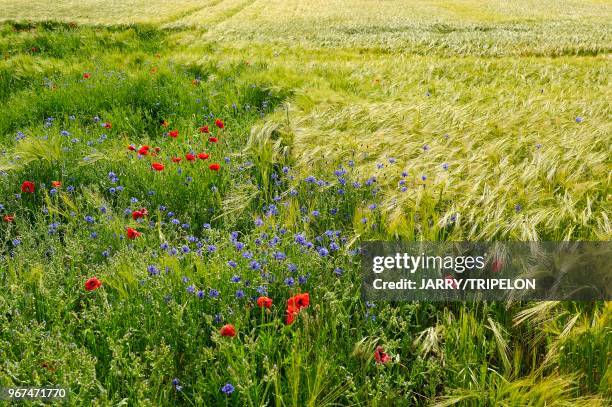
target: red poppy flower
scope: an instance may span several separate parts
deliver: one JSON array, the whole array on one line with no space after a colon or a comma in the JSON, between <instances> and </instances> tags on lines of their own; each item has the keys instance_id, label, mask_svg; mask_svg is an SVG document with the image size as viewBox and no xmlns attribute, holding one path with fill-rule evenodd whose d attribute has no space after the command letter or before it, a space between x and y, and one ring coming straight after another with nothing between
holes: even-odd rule
<instances>
[{"instance_id":1,"label":"red poppy flower","mask_svg":"<svg viewBox=\"0 0 612 407\"><path fill-rule=\"evenodd\" d=\"M291 325L294 321L299 311L297 307L293 306L288 306L286 312L286 325Z\"/></svg>"},{"instance_id":2,"label":"red poppy flower","mask_svg":"<svg viewBox=\"0 0 612 407\"><path fill-rule=\"evenodd\" d=\"M98 279L95 277L90 277L85 283L85 289L88 291L93 291L99 288L102 284L102 282Z\"/></svg>"},{"instance_id":3,"label":"red poppy flower","mask_svg":"<svg viewBox=\"0 0 612 407\"><path fill-rule=\"evenodd\" d=\"M443 278L445 279L445 283L448 282L454 289L458 288L458 284L454 277L450 275L447 275Z\"/></svg>"},{"instance_id":4,"label":"red poppy flower","mask_svg":"<svg viewBox=\"0 0 612 407\"><path fill-rule=\"evenodd\" d=\"M142 218L148 215L148 212L146 208L141 208L141 209L133 211L132 214L133 219L135 220L141 218Z\"/></svg>"},{"instance_id":5,"label":"red poppy flower","mask_svg":"<svg viewBox=\"0 0 612 407\"><path fill-rule=\"evenodd\" d=\"M34 193L35 189L35 185L33 182L29 181L24 181L21 186L21 191L24 193Z\"/></svg>"},{"instance_id":6,"label":"red poppy flower","mask_svg":"<svg viewBox=\"0 0 612 407\"><path fill-rule=\"evenodd\" d=\"M309 293L305 293L301 294L298 294L288 299L288 306L292 306L297 308L299 310L301 309L309 306Z\"/></svg>"},{"instance_id":7,"label":"red poppy flower","mask_svg":"<svg viewBox=\"0 0 612 407\"><path fill-rule=\"evenodd\" d=\"M173 157L172 160L172 162L177 163L178 163L183 159L180 157Z\"/></svg>"},{"instance_id":8,"label":"red poppy flower","mask_svg":"<svg viewBox=\"0 0 612 407\"><path fill-rule=\"evenodd\" d=\"M156 162L153 162L151 166L154 170L158 171L162 171L164 169L164 165L160 163Z\"/></svg>"},{"instance_id":9,"label":"red poppy flower","mask_svg":"<svg viewBox=\"0 0 612 407\"><path fill-rule=\"evenodd\" d=\"M220 332L221 336L228 337L233 337L236 335L236 331L235 327L231 324L227 324L222 327L221 326Z\"/></svg>"},{"instance_id":10,"label":"red poppy flower","mask_svg":"<svg viewBox=\"0 0 612 407\"><path fill-rule=\"evenodd\" d=\"M207 159L209 158L209 154L205 153L200 153L198 154L198 158L199 158L203 160Z\"/></svg>"},{"instance_id":11,"label":"red poppy flower","mask_svg":"<svg viewBox=\"0 0 612 407\"><path fill-rule=\"evenodd\" d=\"M52 187L57 188L61 187L62 183L59 181L51 181L51 183Z\"/></svg>"},{"instance_id":12,"label":"red poppy flower","mask_svg":"<svg viewBox=\"0 0 612 407\"><path fill-rule=\"evenodd\" d=\"M374 353L374 357L377 363L379 363L383 364L388 363L391 359L389 355L385 353L385 352L382 346L377 346Z\"/></svg>"},{"instance_id":13,"label":"red poppy flower","mask_svg":"<svg viewBox=\"0 0 612 407\"><path fill-rule=\"evenodd\" d=\"M141 234L141 233L136 230L132 228L128 227L127 230L127 235L128 239L132 240L142 235Z\"/></svg>"},{"instance_id":14,"label":"red poppy flower","mask_svg":"<svg viewBox=\"0 0 612 407\"><path fill-rule=\"evenodd\" d=\"M209 137L209 142L216 143L218 142L218 138L216 137Z\"/></svg>"},{"instance_id":15,"label":"red poppy flower","mask_svg":"<svg viewBox=\"0 0 612 407\"><path fill-rule=\"evenodd\" d=\"M5 215L3 218L4 222L9 223L14 221L14 215Z\"/></svg>"},{"instance_id":16,"label":"red poppy flower","mask_svg":"<svg viewBox=\"0 0 612 407\"><path fill-rule=\"evenodd\" d=\"M83 78L85 79L89 79L91 75L89 73L85 72L84 74L83 72Z\"/></svg>"},{"instance_id":17,"label":"red poppy flower","mask_svg":"<svg viewBox=\"0 0 612 407\"><path fill-rule=\"evenodd\" d=\"M105 122L104 124L103 122L103 127L108 129L112 128L112 124L109 122Z\"/></svg>"},{"instance_id":18,"label":"red poppy flower","mask_svg":"<svg viewBox=\"0 0 612 407\"><path fill-rule=\"evenodd\" d=\"M199 131L202 133L209 133L210 131L209 132L209 127L206 125L201 127L200 126Z\"/></svg>"},{"instance_id":19,"label":"red poppy flower","mask_svg":"<svg viewBox=\"0 0 612 407\"><path fill-rule=\"evenodd\" d=\"M138 154L141 155L147 155L148 153L148 148L149 150L148 146L144 146L142 147L138 150Z\"/></svg>"},{"instance_id":20,"label":"red poppy flower","mask_svg":"<svg viewBox=\"0 0 612 407\"><path fill-rule=\"evenodd\" d=\"M188 155L187 153L185 157L186 159L186 160L190 161L194 161L196 158L194 154L188 153Z\"/></svg>"},{"instance_id":21,"label":"red poppy flower","mask_svg":"<svg viewBox=\"0 0 612 407\"><path fill-rule=\"evenodd\" d=\"M129 151L135 151L136 149L137 148L133 145L130 145L127 147Z\"/></svg>"},{"instance_id":22,"label":"red poppy flower","mask_svg":"<svg viewBox=\"0 0 612 407\"><path fill-rule=\"evenodd\" d=\"M220 119L216 119L215 122L215 124L218 128L223 129L224 127L224 122Z\"/></svg>"},{"instance_id":23,"label":"red poppy flower","mask_svg":"<svg viewBox=\"0 0 612 407\"><path fill-rule=\"evenodd\" d=\"M215 171L219 171L220 169L220 165L218 163L214 163L209 166L209 169Z\"/></svg>"},{"instance_id":24,"label":"red poppy flower","mask_svg":"<svg viewBox=\"0 0 612 407\"><path fill-rule=\"evenodd\" d=\"M262 296L257 299L257 305L261 308L271 308L273 302L271 298L264 296Z\"/></svg>"},{"instance_id":25,"label":"red poppy flower","mask_svg":"<svg viewBox=\"0 0 612 407\"><path fill-rule=\"evenodd\" d=\"M177 138L179 134L179 131L177 130L172 130L168 132L168 136L173 138Z\"/></svg>"},{"instance_id":26,"label":"red poppy flower","mask_svg":"<svg viewBox=\"0 0 612 407\"><path fill-rule=\"evenodd\" d=\"M157 153L161 151L161 148L159 147L155 147L154 150L156 153Z\"/></svg>"}]
</instances>

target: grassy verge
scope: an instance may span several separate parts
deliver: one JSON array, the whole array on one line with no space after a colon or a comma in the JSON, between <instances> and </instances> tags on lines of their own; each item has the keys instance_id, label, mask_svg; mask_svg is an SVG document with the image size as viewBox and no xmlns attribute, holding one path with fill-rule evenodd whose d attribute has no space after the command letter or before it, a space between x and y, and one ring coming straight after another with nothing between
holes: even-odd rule
<instances>
[{"instance_id":1,"label":"grassy verge","mask_svg":"<svg viewBox=\"0 0 612 407\"><path fill-rule=\"evenodd\" d=\"M358 240L399 236L410 239L448 239L607 238L610 229L606 216L606 107L596 95L606 94L605 65L601 57L546 59L455 59L408 58L375 50L311 48L330 45L329 36L296 51L264 47L248 50L219 40L220 31L164 30L149 26L101 27L48 23L3 25L0 43L3 52L0 118L2 216L15 217L1 223L0 296L0 385L71 385L70 404L197 405L406 405L423 404L604 405L610 397L610 305L605 303L468 304L364 303L359 299ZM310 292L310 303L287 325L288 300L295 294ZM564 85L573 79L591 84L593 94L582 101L579 90ZM224 22L253 9L240 3L225 10ZM375 347L382 346L391 361L377 364ZM84 282L95 275L103 286L87 292ZM233 324L237 336L222 337L221 326ZM256 299L265 295L273 300L271 308L260 307ZM20 191L24 180L35 183L34 193ZM517 94L528 104L510 107ZM367 51L368 66L356 62ZM131 240L127 227L142 234ZM163 171L152 170L152 163L164 164ZM512 112L502 117L500 105Z\"/></svg>"}]
</instances>

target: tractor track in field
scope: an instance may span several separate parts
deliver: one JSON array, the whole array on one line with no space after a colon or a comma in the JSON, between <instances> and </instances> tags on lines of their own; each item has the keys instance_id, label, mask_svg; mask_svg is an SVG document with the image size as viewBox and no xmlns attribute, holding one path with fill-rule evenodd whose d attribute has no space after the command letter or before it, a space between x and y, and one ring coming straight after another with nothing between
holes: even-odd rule
<instances>
[{"instance_id":1,"label":"tractor track in field","mask_svg":"<svg viewBox=\"0 0 612 407\"><path fill-rule=\"evenodd\" d=\"M230 19L248 7L255 3L256 0L248 0L244 2L243 2L232 8L228 9L225 13L221 14L218 23L217 21L217 25L222 23Z\"/></svg>"},{"instance_id":2,"label":"tractor track in field","mask_svg":"<svg viewBox=\"0 0 612 407\"><path fill-rule=\"evenodd\" d=\"M226 0L216 0L202 6L198 6L173 15L166 19L160 22L161 25L165 25L174 23L189 16L197 13L207 8L213 7L221 3Z\"/></svg>"}]
</instances>

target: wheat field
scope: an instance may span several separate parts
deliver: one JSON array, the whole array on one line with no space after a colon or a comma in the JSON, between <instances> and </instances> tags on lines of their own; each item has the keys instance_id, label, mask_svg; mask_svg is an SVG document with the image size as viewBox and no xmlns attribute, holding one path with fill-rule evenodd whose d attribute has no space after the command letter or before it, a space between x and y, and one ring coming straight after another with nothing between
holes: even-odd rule
<instances>
[{"instance_id":1,"label":"wheat field","mask_svg":"<svg viewBox=\"0 0 612 407\"><path fill-rule=\"evenodd\" d=\"M65 386L71 391L65 405L190 405L361 406L412 405L605 406L612 401L612 309L609 302L366 302L360 297L359 243L369 240L446 241L609 241L611 236L611 92L612 2L604 0L380 0L267 0L55 0L0 0L0 328L0 387Z\"/></svg>"}]
</instances>

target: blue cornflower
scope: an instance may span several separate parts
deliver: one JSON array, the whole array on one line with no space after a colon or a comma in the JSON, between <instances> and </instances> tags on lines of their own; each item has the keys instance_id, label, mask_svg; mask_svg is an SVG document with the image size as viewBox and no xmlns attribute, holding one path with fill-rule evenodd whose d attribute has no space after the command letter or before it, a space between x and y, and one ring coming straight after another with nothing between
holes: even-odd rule
<instances>
[{"instance_id":1,"label":"blue cornflower","mask_svg":"<svg viewBox=\"0 0 612 407\"><path fill-rule=\"evenodd\" d=\"M150 275L158 275L160 274L160 270L154 265L150 265L147 267L147 271L148 271Z\"/></svg>"},{"instance_id":2,"label":"blue cornflower","mask_svg":"<svg viewBox=\"0 0 612 407\"><path fill-rule=\"evenodd\" d=\"M232 275L231 282L236 283L240 282L241 281L241 277L236 275L234 275L233 277Z\"/></svg>"},{"instance_id":3,"label":"blue cornflower","mask_svg":"<svg viewBox=\"0 0 612 407\"><path fill-rule=\"evenodd\" d=\"M188 293L192 293L191 294L195 292L195 286L193 285L189 285L186 289Z\"/></svg>"},{"instance_id":4,"label":"blue cornflower","mask_svg":"<svg viewBox=\"0 0 612 407\"><path fill-rule=\"evenodd\" d=\"M255 219L254 223L256 227L259 227L263 225L264 223L262 219L258 217L258 218Z\"/></svg>"},{"instance_id":5,"label":"blue cornflower","mask_svg":"<svg viewBox=\"0 0 612 407\"><path fill-rule=\"evenodd\" d=\"M212 298L218 298L219 296L219 291L215 289L210 289L209 292L209 296Z\"/></svg>"},{"instance_id":6,"label":"blue cornflower","mask_svg":"<svg viewBox=\"0 0 612 407\"><path fill-rule=\"evenodd\" d=\"M237 299L241 299L244 298L245 294L243 290L239 289L235 292L235 296Z\"/></svg>"},{"instance_id":7,"label":"blue cornflower","mask_svg":"<svg viewBox=\"0 0 612 407\"><path fill-rule=\"evenodd\" d=\"M85 216L84 220L88 223L94 223L94 218L92 216L88 215L86 216Z\"/></svg>"},{"instance_id":8,"label":"blue cornflower","mask_svg":"<svg viewBox=\"0 0 612 407\"><path fill-rule=\"evenodd\" d=\"M226 383L221 389L221 391L227 395L229 395L235 391L235 389L233 385L229 383Z\"/></svg>"},{"instance_id":9,"label":"blue cornflower","mask_svg":"<svg viewBox=\"0 0 612 407\"><path fill-rule=\"evenodd\" d=\"M329 250L324 247L320 247L318 250L319 255L322 257L327 257L325 256L329 255Z\"/></svg>"},{"instance_id":10,"label":"blue cornflower","mask_svg":"<svg viewBox=\"0 0 612 407\"><path fill-rule=\"evenodd\" d=\"M210 253L212 253L216 251L216 246L214 245L208 245L207 247L207 251Z\"/></svg>"},{"instance_id":11,"label":"blue cornflower","mask_svg":"<svg viewBox=\"0 0 612 407\"><path fill-rule=\"evenodd\" d=\"M447 163L443 163L442 165L442 169L444 170L448 170L448 165Z\"/></svg>"},{"instance_id":12,"label":"blue cornflower","mask_svg":"<svg viewBox=\"0 0 612 407\"><path fill-rule=\"evenodd\" d=\"M253 270L257 270L261 269L261 267L260 263L255 260L254 260L250 262L250 268Z\"/></svg>"},{"instance_id":13,"label":"blue cornflower","mask_svg":"<svg viewBox=\"0 0 612 407\"><path fill-rule=\"evenodd\" d=\"M230 260L227 262L228 266L233 268L237 267L237 263L235 261L231 260Z\"/></svg>"},{"instance_id":14,"label":"blue cornflower","mask_svg":"<svg viewBox=\"0 0 612 407\"><path fill-rule=\"evenodd\" d=\"M290 287L294 285L295 283L295 281L293 277L287 277L284 281L286 285Z\"/></svg>"}]
</instances>

